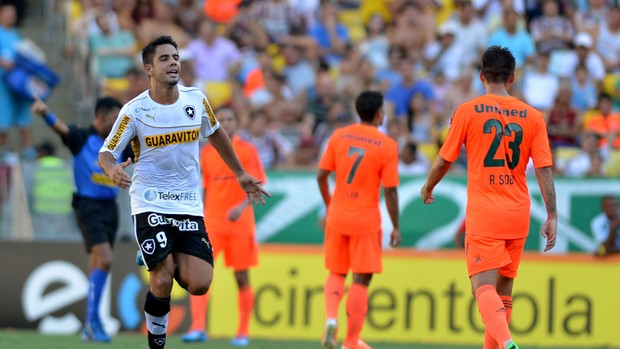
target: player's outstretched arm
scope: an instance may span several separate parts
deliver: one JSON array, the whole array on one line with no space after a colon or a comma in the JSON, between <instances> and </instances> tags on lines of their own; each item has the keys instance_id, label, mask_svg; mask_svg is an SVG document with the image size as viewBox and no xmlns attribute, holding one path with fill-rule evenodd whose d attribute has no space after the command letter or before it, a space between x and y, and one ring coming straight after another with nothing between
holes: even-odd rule
<instances>
[{"instance_id":1,"label":"player's outstretched arm","mask_svg":"<svg viewBox=\"0 0 620 349\"><path fill-rule=\"evenodd\" d=\"M242 189L246 192L247 196L248 202L259 204L257 203L265 204L264 196L270 197L269 193L261 187L261 181L260 181L246 173L239 160L233 148L231 141L225 131L220 127L209 136L209 142L216 150L222 159L235 175Z\"/></svg>"},{"instance_id":2,"label":"player's outstretched arm","mask_svg":"<svg viewBox=\"0 0 620 349\"><path fill-rule=\"evenodd\" d=\"M390 236L390 247L396 247L400 245L402 238L399 226L399 217L398 194L397 187L387 187L383 189L386 202L387 209L393 226L393 230Z\"/></svg>"},{"instance_id":3,"label":"player's outstretched arm","mask_svg":"<svg viewBox=\"0 0 620 349\"><path fill-rule=\"evenodd\" d=\"M111 152L103 151L105 152L100 152L98 158L100 167L101 167L106 175L112 180L114 184L121 188L126 189L130 187L131 183L131 179L129 175L125 172L125 168L131 164L132 162L131 158L127 158L127 160L121 163L116 164L116 160Z\"/></svg>"},{"instance_id":4,"label":"player's outstretched arm","mask_svg":"<svg viewBox=\"0 0 620 349\"><path fill-rule=\"evenodd\" d=\"M535 171L539 186L547 211L548 218L541 228L541 234L547 241L544 251L549 251L555 246L557 235L557 222L558 218L556 204L556 196L552 170L552 166L537 168Z\"/></svg>"},{"instance_id":5,"label":"player's outstretched arm","mask_svg":"<svg viewBox=\"0 0 620 349\"><path fill-rule=\"evenodd\" d=\"M69 127L62 120L57 118L53 113L49 112L48 106L35 94L33 94L34 102L31 108L32 112L41 116L49 127L53 129L55 132L63 137L67 136L69 132Z\"/></svg>"},{"instance_id":6,"label":"player's outstretched arm","mask_svg":"<svg viewBox=\"0 0 620 349\"><path fill-rule=\"evenodd\" d=\"M441 180L445 175L451 166L451 162L444 159L440 156L437 156L433 163L427 179L425 183L421 189L421 195L425 204L430 204L434 202L434 197L432 193L434 188Z\"/></svg>"}]
</instances>

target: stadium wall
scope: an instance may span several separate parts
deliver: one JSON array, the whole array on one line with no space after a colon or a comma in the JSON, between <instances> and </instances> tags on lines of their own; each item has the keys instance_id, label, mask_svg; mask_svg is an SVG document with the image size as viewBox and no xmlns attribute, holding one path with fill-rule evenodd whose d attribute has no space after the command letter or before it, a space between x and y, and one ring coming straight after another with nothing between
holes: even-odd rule
<instances>
[{"instance_id":1,"label":"stadium wall","mask_svg":"<svg viewBox=\"0 0 620 349\"><path fill-rule=\"evenodd\" d=\"M536 252L527 252L515 287L512 331L522 345L589 347L596 346L620 346L620 339L615 332L620 325L620 306L614 296L620 293L620 285L615 278L620 262L620 256L600 259L583 254L559 255L543 255ZM430 252L400 249L385 252L383 273L375 277L371 286L368 317L363 334L368 341L477 344L482 342L482 325L471 294L461 251ZM0 292L5 296L0 299L0 327L35 328L44 333L73 334L79 333L84 316L88 282L86 270L86 255L80 243L42 243L8 242L0 245L4 263L0 264ZM251 328L252 336L266 338L319 340L324 322L322 287L325 277L320 246L262 244L260 267L250 272L256 294L256 305ZM146 271L134 265L135 247L134 243L120 243L115 249L112 282L106 288L101 310L107 331L144 331L142 307L147 289ZM207 322L212 337L231 337L236 329L236 288L231 271L218 268L217 260L212 300ZM189 327L187 296L184 290L175 285L170 322L171 333L181 333ZM343 304L340 322L346 323Z\"/></svg>"},{"instance_id":2,"label":"stadium wall","mask_svg":"<svg viewBox=\"0 0 620 349\"><path fill-rule=\"evenodd\" d=\"M268 173L267 188L272 196L267 206L256 206L259 242L321 244L323 235L318 222L324 207L316 182L316 173L312 171L296 172L277 171ZM427 250L434 250L454 247L454 235L464 218L467 199L466 192L466 176L447 176L434 191L436 199L433 205L423 205L419 192L426 178L422 176L401 176L401 184L399 188L399 198L401 213L401 231L403 235L403 247ZM600 200L603 195L620 196L620 181L614 179L556 178L557 204L559 216L559 238L553 253L582 252L590 252L596 248L590 229L590 223L595 216L600 213ZM540 226L546 218L546 210L538 188L536 177L532 177L527 181L532 199L530 233L526 246L526 250L539 251L546 245L539 235ZM383 220L384 246L388 247L391 225L385 205L382 201L381 206Z\"/></svg>"}]
</instances>

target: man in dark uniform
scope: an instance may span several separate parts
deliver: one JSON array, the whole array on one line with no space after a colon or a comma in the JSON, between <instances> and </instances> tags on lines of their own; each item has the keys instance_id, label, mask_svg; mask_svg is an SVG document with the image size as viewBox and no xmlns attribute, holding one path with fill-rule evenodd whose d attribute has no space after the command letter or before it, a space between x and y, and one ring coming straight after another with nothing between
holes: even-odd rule
<instances>
[{"instance_id":1,"label":"man in dark uniform","mask_svg":"<svg viewBox=\"0 0 620 349\"><path fill-rule=\"evenodd\" d=\"M35 101L31 110L42 117L48 126L61 136L63 142L70 150L74 157L73 167L76 190L73 196L72 206L89 255L89 265L90 277L86 319L81 338L86 341L109 342L110 338L106 333L103 327L98 310L101 298L112 263L112 249L118 228L118 208L115 200L119 189L103 172L98 163L98 152L113 126L122 105L118 100L110 97L105 97L98 100L95 109L95 118L91 126L86 128L75 125L68 125L51 113L45 103L35 96Z\"/></svg>"}]
</instances>

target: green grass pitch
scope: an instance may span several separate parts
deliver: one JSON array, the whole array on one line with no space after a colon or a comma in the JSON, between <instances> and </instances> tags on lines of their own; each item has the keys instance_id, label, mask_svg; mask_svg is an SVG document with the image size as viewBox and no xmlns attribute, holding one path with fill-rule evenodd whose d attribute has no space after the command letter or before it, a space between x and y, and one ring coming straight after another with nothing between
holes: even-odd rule
<instances>
[{"instance_id":1,"label":"green grass pitch","mask_svg":"<svg viewBox=\"0 0 620 349\"><path fill-rule=\"evenodd\" d=\"M146 338L142 334L124 332L115 336L111 343L83 343L78 336L65 336L43 335L31 330L0 329L0 348L21 349L71 349L75 348L82 349L90 348L113 349L140 348L147 348ZM253 339L248 349L321 349L320 342ZM175 348L196 349L200 348L217 349L230 349L235 348L228 343L229 339L211 339L206 343L182 343L179 335L173 335L168 337L166 348ZM414 343L400 344L373 342L368 343L376 349L480 349L483 345L475 346L435 345ZM529 346L522 349L541 349L543 348ZM547 347L543 349L571 349L557 347L553 348ZM589 348L593 349L613 349L611 348Z\"/></svg>"}]
</instances>

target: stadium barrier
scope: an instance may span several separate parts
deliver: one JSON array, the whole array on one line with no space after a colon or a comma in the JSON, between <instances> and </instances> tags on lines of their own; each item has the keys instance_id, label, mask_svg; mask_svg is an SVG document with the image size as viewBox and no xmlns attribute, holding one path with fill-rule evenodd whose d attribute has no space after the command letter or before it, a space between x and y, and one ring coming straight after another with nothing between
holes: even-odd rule
<instances>
[{"instance_id":1,"label":"stadium barrier","mask_svg":"<svg viewBox=\"0 0 620 349\"><path fill-rule=\"evenodd\" d=\"M620 338L615 334L619 324L620 305L613 298L620 292L620 285L614 277L620 265L620 256L600 259L585 254L545 255L535 252L526 252L515 288L512 330L521 345L583 347L620 346ZM467 278L461 251L434 252L399 249L385 252L384 273L374 276L370 291L368 318L362 334L367 341L460 344L481 344L483 330ZM6 242L0 245L0 253L7 262L0 264L0 277L5 280L0 289L5 296L0 301L0 327L35 328L44 333L78 334L84 317L88 284L86 255L80 243ZM262 244L259 267L250 272L256 296L256 304L251 326L251 335L257 338L319 340L324 322L322 287L327 274L323 267L321 248L316 246ZM145 269L134 266L135 243L119 243L115 250L111 285L107 285L101 307L102 316L108 332L127 331L144 331L142 306L148 285ZM232 271L218 268L222 260L217 260L211 304L207 322L209 333L213 338L233 336L236 328L236 289ZM171 333L183 333L189 326L187 293L175 285L169 328ZM342 305L340 323L347 323Z\"/></svg>"},{"instance_id":2,"label":"stadium barrier","mask_svg":"<svg viewBox=\"0 0 620 349\"><path fill-rule=\"evenodd\" d=\"M266 206L256 206L257 232L259 242L267 243L322 244L323 233L318 222L325 209L317 187L314 171L269 171L266 187L272 195ZM425 180L425 176L401 176L399 195L401 214L401 231L403 235L403 247L425 250L450 249L454 247L454 235L464 218L466 204L466 176L449 176L437 186L435 192L436 200L433 205L424 205L418 192ZM597 249L590 228L591 220L600 212L600 200L603 195L620 196L620 183L617 179L569 178L556 178L557 204L559 215L559 238L553 253L588 252ZM32 188L36 187L27 180L11 183L7 204L0 223L0 238L6 240L14 239L27 240L80 240L81 236L72 214L67 215L69 222L55 234L31 230L30 220L37 224L37 215L27 216L28 199L33 197ZM528 182L532 199L530 233L525 250L541 251L545 244L538 232L546 217L546 211L535 178L530 178ZM121 214L120 219L119 240L134 240L130 213L129 199L126 191L121 191L118 200ZM384 246L388 246L391 226L385 204L380 203L383 218ZM32 166L24 165L24 173L32 172ZM28 193L20 193L14 188L24 188ZM13 180L20 179L12 176Z\"/></svg>"},{"instance_id":3,"label":"stadium barrier","mask_svg":"<svg viewBox=\"0 0 620 349\"><path fill-rule=\"evenodd\" d=\"M273 197L268 200L268 206L256 206L257 228L259 241L273 243L289 243L318 244L322 243L323 234L317 221L324 207L316 182L316 173L312 171L296 172L277 171L268 173L268 182L266 187ZM434 192L436 199L433 205L423 205L419 192L426 178L422 176L401 176L401 183L399 187L399 204L401 211L401 231L403 235L403 246L426 250L433 250L453 247L454 235L460 226L464 218L467 199L466 194L466 176L447 176L437 187ZM600 200L603 195L620 196L620 182L616 179L556 178L557 204L559 216L559 237L554 253L580 252L590 252L596 248L591 232L590 225L593 218L600 213ZM527 179L532 199L530 233L525 249L534 251L541 250L545 245L539 234L540 227L546 218L546 210L538 189L536 177ZM381 202L381 208L383 220L384 246L388 247L391 225L385 204Z\"/></svg>"}]
</instances>

